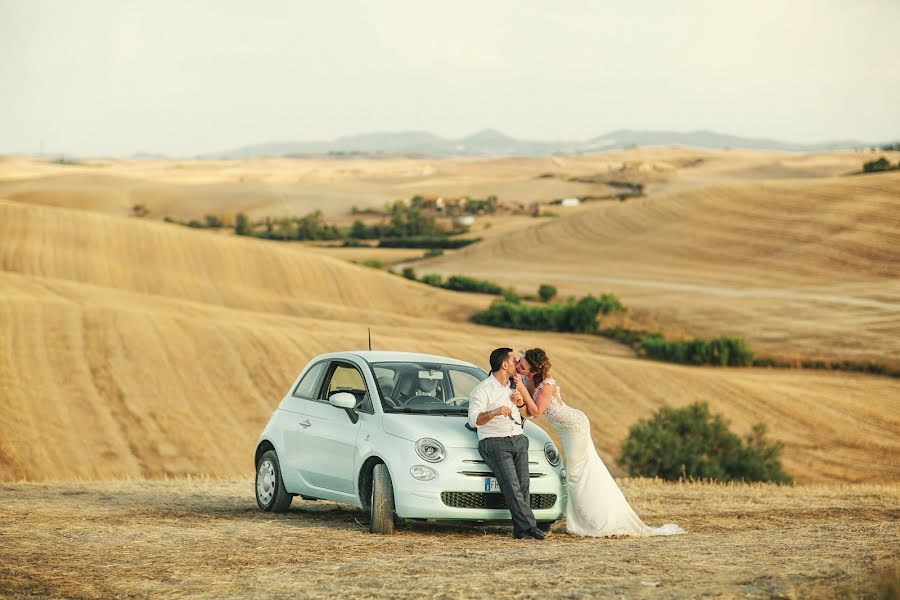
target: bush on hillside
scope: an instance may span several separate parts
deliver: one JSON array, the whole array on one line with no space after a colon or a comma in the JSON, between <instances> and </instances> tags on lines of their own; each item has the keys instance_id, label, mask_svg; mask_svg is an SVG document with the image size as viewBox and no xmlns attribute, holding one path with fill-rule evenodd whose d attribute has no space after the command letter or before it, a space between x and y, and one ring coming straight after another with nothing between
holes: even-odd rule
<instances>
[{"instance_id":1,"label":"bush on hillside","mask_svg":"<svg viewBox=\"0 0 900 600\"><path fill-rule=\"evenodd\" d=\"M863 172L866 173L882 172L889 171L896 169L884 156L876 160L864 163Z\"/></svg>"},{"instance_id":2,"label":"bush on hillside","mask_svg":"<svg viewBox=\"0 0 900 600\"><path fill-rule=\"evenodd\" d=\"M448 290L498 295L503 292L503 288L499 285L491 281L483 280L461 275L454 275L449 277L444 286Z\"/></svg>"},{"instance_id":3,"label":"bush on hillside","mask_svg":"<svg viewBox=\"0 0 900 600\"><path fill-rule=\"evenodd\" d=\"M646 335L641 341L639 351L642 355L652 359L683 364L698 365L733 366L753 366L753 353L748 349L745 340L741 338L722 336L709 340L705 340L697 338L685 341L668 340L659 333Z\"/></svg>"},{"instance_id":4,"label":"bush on hillside","mask_svg":"<svg viewBox=\"0 0 900 600\"><path fill-rule=\"evenodd\" d=\"M792 483L791 478L783 472L780 461L781 443L769 443L765 437L766 427L762 424L754 425L751 433L743 440L728 430L728 424L718 415L712 415L706 403L696 403L683 408L661 408L648 420L642 420L632 426L617 460L630 476L657 477L673 481L683 478L710 479L721 481L770 481L780 483Z\"/></svg>"},{"instance_id":5,"label":"bush on hillside","mask_svg":"<svg viewBox=\"0 0 900 600\"><path fill-rule=\"evenodd\" d=\"M506 300L497 300L485 311L475 314L471 319L476 323L514 329L582 333L593 333L597 331L597 317L599 313L606 314L622 306L613 294L605 294L598 299L591 296L587 296L577 301L573 300L546 305L530 305L510 302Z\"/></svg>"},{"instance_id":6,"label":"bush on hillside","mask_svg":"<svg viewBox=\"0 0 900 600\"><path fill-rule=\"evenodd\" d=\"M547 284L541 284L538 289L538 295L542 302L548 302L554 298L557 294L557 288L551 285Z\"/></svg>"}]
</instances>

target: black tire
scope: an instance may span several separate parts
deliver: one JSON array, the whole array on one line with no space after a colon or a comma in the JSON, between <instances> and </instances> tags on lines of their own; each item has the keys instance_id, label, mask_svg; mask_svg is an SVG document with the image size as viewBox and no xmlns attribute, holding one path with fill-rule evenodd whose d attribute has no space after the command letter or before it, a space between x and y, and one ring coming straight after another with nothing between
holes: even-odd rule
<instances>
[{"instance_id":1,"label":"black tire","mask_svg":"<svg viewBox=\"0 0 900 600\"><path fill-rule=\"evenodd\" d=\"M287 512L291 504L293 496L285 491L280 466L275 450L269 450L261 456L256 466L255 493L257 503L260 509L266 512L282 513Z\"/></svg>"},{"instance_id":2,"label":"black tire","mask_svg":"<svg viewBox=\"0 0 900 600\"><path fill-rule=\"evenodd\" d=\"M371 498L370 525L369 529L371 533L390 535L394 533L395 523L395 506L392 482L386 464L380 463L374 466Z\"/></svg>"},{"instance_id":3,"label":"black tire","mask_svg":"<svg viewBox=\"0 0 900 600\"><path fill-rule=\"evenodd\" d=\"M540 530L544 532L548 532L551 528L551 526L556 522L554 521L550 521L548 522L539 522L538 521L537 526Z\"/></svg>"}]
</instances>

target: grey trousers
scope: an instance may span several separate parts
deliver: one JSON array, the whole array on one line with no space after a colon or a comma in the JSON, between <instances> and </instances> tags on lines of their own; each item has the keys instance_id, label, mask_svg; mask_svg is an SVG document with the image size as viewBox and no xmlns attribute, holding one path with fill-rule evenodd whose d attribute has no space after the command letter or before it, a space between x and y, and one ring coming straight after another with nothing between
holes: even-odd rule
<instances>
[{"instance_id":1,"label":"grey trousers","mask_svg":"<svg viewBox=\"0 0 900 600\"><path fill-rule=\"evenodd\" d=\"M536 528L536 521L530 506L528 451L529 443L526 435L518 435L511 437L486 438L480 441L478 446L480 454L497 479L507 505L512 515L514 535Z\"/></svg>"}]
</instances>

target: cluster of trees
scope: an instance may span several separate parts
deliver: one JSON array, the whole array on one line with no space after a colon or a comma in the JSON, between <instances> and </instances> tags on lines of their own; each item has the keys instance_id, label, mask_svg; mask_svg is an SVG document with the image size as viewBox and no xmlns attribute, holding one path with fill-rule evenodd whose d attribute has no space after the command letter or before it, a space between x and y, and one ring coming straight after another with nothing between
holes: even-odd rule
<instances>
[{"instance_id":1,"label":"cluster of trees","mask_svg":"<svg viewBox=\"0 0 900 600\"><path fill-rule=\"evenodd\" d=\"M863 169L863 173L886 172L884 171L900 170L900 162L896 165L892 165L885 157L881 157L878 159L864 163Z\"/></svg>"},{"instance_id":2,"label":"cluster of trees","mask_svg":"<svg viewBox=\"0 0 900 600\"><path fill-rule=\"evenodd\" d=\"M651 359L682 364L743 367L756 365L752 354L743 338L722 336L707 340L696 338L688 340L668 340L662 333L616 327L599 330L599 334L630 346L641 356Z\"/></svg>"},{"instance_id":3,"label":"cluster of trees","mask_svg":"<svg viewBox=\"0 0 900 600\"><path fill-rule=\"evenodd\" d=\"M900 151L900 142L896 142L898 143L888 144L883 145L879 148L883 151Z\"/></svg>"},{"instance_id":4,"label":"cluster of trees","mask_svg":"<svg viewBox=\"0 0 900 600\"><path fill-rule=\"evenodd\" d=\"M697 338L684 341L667 340L664 336L658 333L645 335L640 344L640 353L648 358L670 362L695 365L734 366L738 367L753 366L753 354L748 348L743 338L723 336L707 340Z\"/></svg>"},{"instance_id":5,"label":"cluster of trees","mask_svg":"<svg viewBox=\"0 0 900 600\"><path fill-rule=\"evenodd\" d=\"M265 239L286 241L295 240L339 240L344 238L344 233L336 227L325 222L322 212L317 210L302 217L284 217L277 219L266 217L261 223L253 224L244 213L240 213L235 217L234 230L236 235L251 236Z\"/></svg>"},{"instance_id":6,"label":"cluster of trees","mask_svg":"<svg viewBox=\"0 0 900 600\"><path fill-rule=\"evenodd\" d=\"M378 246L386 248L405 248L428 249L457 249L478 242L482 238L454 238L439 236L437 237L418 237L396 238L384 238L379 241Z\"/></svg>"},{"instance_id":7,"label":"cluster of trees","mask_svg":"<svg viewBox=\"0 0 900 600\"><path fill-rule=\"evenodd\" d=\"M683 408L661 408L649 419L640 421L631 428L617 460L630 476L656 477L673 481L684 479L708 479L720 481L768 481L787 484L793 481L782 469L780 459L781 443L771 443L765 438L766 428L762 423L754 425L751 433L742 440L728 429L728 423L719 416L711 414L706 403L696 403Z\"/></svg>"},{"instance_id":8,"label":"cluster of trees","mask_svg":"<svg viewBox=\"0 0 900 600\"><path fill-rule=\"evenodd\" d=\"M489 281L461 275L456 275L450 276L445 282L440 274L428 274L418 279L412 267L405 267L402 272L403 277L429 285L454 291L469 292L496 295L502 294L504 290L499 284Z\"/></svg>"},{"instance_id":9,"label":"cluster of trees","mask_svg":"<svg viewBox=\"0 0 900 600\"><path fill-rule=\"evenodd\" d=\"M597 319L598 315L622 310L622 304L614 294L604 294L598 298L589 295L578 300L572 299L551 304L525 304L507 297L492 303L487 310L474 315L471 320L476 323L514 329L582 333L596 333L598 328Z\"/></svg>"},{"instance_id":10,"label":"cluster of trees","mask_svg":"<svg viewBox=\"0 0 900 600\"><path fill-rule=\"evenodd\" d=\"M227 214L219 215L208 214L203 216L203 220L193 219L186 221L182 221L166 216L163 221L170 223L174 223L193 228L203 228L212 229L227 228L232 226L232 222L231 215ZM137 204L132 207L132 215L141 217L146 216L149 212L144 205Z\"/></svg>"}]
</instances>

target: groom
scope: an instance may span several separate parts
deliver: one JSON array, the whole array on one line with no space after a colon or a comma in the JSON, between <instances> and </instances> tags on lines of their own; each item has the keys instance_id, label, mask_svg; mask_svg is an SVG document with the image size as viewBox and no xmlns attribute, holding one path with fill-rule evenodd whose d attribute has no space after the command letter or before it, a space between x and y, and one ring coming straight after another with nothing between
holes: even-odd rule
<instances>
[{"instance_id":1,"label":"groom","mask_svg":"<svg viewBox=\"0 0 900 600\"><path fill-rule=\"evenodd\" d=\"M472 390L469 397L468 417L470 425L477 428L480 454L498 481L507 506L512 514L514 538L519 539L530 539L543 540L546 534L538 528L530 505L528 455L528 438L524 434L524 420L519 409L524 406L522 395L509 386L510 378L517 377L514 356L511 348L497 348L491 354L489 360L492 373Z\"/></svg>"}]
</instances>

